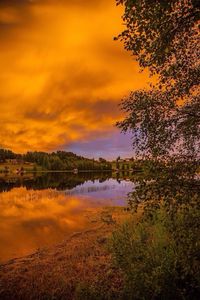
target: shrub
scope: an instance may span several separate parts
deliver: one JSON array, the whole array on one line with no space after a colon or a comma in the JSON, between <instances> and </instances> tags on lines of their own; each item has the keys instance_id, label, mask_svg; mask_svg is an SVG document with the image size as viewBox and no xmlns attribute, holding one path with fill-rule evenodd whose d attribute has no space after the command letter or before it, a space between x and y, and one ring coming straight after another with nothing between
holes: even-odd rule
<instances>
[{"instance_id":1,"label":"shrub","mask_svg":"<svg viewBox=\"0 0 200 300\"><path fill-rule=\"evenodd\" d=\"M180 211L173 217L166 212L164 208L155 212L152 219L147 219L137 224L133 220L127 222L114 232L111 241L111 250L116 264L125 274L125 285L122 299L199 299L200 295L200 211L196 209L190 208Z\"/></svg>"}]
</instances>

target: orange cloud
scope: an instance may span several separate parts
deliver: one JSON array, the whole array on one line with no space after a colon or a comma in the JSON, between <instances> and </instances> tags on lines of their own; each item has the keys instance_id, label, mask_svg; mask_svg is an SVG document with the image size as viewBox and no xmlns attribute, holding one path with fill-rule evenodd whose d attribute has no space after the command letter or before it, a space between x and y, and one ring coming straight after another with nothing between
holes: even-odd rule
<instances>
[{"instance_id":1,"label":"orange cloud","mask_svg":"<svg viewBox=\"0 0 200 300\"><path fill-rule=\"evenodd\" d=\"M114 130L113 126L120 115L118 104L121 98L131 90L146 86L148 79L147 73L139 74L139 69L137 64L129 54L124 51L122 45L113 41L113 37L119 33L122 28L120 16L122 13L121 9L115 6L115 2L110 0L92 1L58 1L52 0L38 1L10 1L9 5L3 0L0 6L0 63L1 67L0 80L0 123L1 127L0 136L1 146L21 152L28 150L53 150L77 141L87 141L96 136L102 136Z\"/></svg>"}]
</instances>

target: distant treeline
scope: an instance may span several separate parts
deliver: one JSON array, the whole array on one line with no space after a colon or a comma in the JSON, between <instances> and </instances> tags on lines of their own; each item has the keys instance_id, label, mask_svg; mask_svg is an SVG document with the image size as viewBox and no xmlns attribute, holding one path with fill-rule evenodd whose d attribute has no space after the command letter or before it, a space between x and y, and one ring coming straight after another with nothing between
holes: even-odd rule
<instances>
[{"instance_id":1,"label":"distant treeline","mask_svg":"<svg viewBox=\"0 0 200 300\"><path fill-rule=\"evenodd\" d=\"M42 152L28 152L25 154L17 154L9 150L4 149L0 149L0 162L5 162L8 160L12 160L16 159L17 161L34 163L34 164L38 165L47 170L76 170L74 169L81 170L111 170L112 168L111 163L102 158L99 158L99 161L92 159L85 158L77 155L71 152L59 151L50 153Z\"/></svg>"}]
</instances>

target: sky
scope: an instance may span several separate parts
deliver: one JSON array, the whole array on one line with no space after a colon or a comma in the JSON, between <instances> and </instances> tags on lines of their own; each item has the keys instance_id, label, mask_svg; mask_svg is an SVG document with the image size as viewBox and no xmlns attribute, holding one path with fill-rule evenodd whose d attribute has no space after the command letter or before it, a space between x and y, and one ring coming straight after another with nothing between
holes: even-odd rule
<instances>
[{"instance_id":1,"label":"sky","mask_svg":"<svg viewBox=\"0 0 200 300\"><path fill-rule=\"evenodd\" d=\"M122 43L112 40L123 28L121 16L123 11L122 7L116 6L114 0L4 0L0 0L0 127L0 146L21 153L28 151L49 151L62 150L71 151L84 156L97 158L101 156L110 159L120 157L130 157L135 153L132 149L130 135L122 135L115 125L116 121L121 120L123 115L119 108L120 100L134 90L144 88L149 80L147 72L140 73L138 65L133 57L123 49Z\"/></svg>"}]
</instances>

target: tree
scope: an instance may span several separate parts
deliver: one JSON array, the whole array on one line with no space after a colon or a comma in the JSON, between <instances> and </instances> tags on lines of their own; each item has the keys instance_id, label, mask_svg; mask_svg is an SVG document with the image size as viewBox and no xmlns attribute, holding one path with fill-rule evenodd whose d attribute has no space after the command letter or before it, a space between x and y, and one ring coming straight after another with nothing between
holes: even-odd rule
<instances>
[{"instance_id":1,"label":"tree","mask_svg":"<svg viewBox=\"0 0 200 300\"><path fill-rule=\"evenodd\" d=\"M56 155L51 155L50 160L51 171L52 170L64 170L64 165L61 159Z\"/></svg>"},{"instance_id":2,"label":"tree","mask_svg":"<svg viewBox=\"0 0 200 300\"><path fill-rule=\"evenodd\" d=\"M133 92L122 101L122 108L126 114L125 119L117 124L124 132L132 131L133 146L139 155L143 155L147 162L143 176L135 175L135 188L130 195L129 203L132 210L137 208L139 204L143 211L143 215L137 226L125 227L114 236L113 249L114 256L119 267L124 271L127 290L126 299L198 299L200 291L199 271L200 267L199 245L200 225L199 221L200 211L200 179L196 174L199 170L200 128L199 70L200 62L200 53L198 45L198 39L200 2L196 0L173 0L169 1L161 0L117 0L118 4L124 4L125 10L123 18L126 28L117 38L124 42L125 49L132 52L142 68L148 68L151 75L157 75L157 82L147 90L141 90ZM161 220L158 214L165 212Z\"/></svg>"},{"instance_id":3,"label":"tree","mask_svg":"<svg viewBox=\"0 0 200 300\"><path fill-rule=\"evenodd\" d=\"M46 168L44 169L50 170L51 168L50 162L49 159L48 154L47 154L43 156L42 163L42 167Z\"/></svg>"},{"instance_id":4,"label":"tree","mask_svg":"<svg viewBox=\"0 0 200 300\"><path fill-rule=\"evenodd\" d=\"M118 4L122 3L125 7L123 19L127 28L117 37L124 42L125 49L132 52L142 68L148 67L151 75L156 74L158 77L157 83L148 90L142 90L130 93L130 96L122 101L122 108L126 113L126 118L117 124L125 132L129 130L133 133L133 144L137 151L157 158L163 156L165 159L167 155L178 154L182 158L188 157L199 158L200 140L200 102L199 98L200 58L200 51L198 45L199 40L198 31L199 28L198 23L200 15L200 2L195 0L174 0L170 1L132 0L118 0Z\"/></svg>"},{"instance_id":5,"label":"tree","mask_svg":"<svg viewBox=\"0 0 200 300\"><path fill-rule=\"evenodd\" d=\"M131 131L133 135L133 146L138 154L150 155L154 157L166 157L169 153L170 157L173 153L180 156L194 157L198 157L200 144L200 102L198 96L191 97L189 102L182 106L174 104L169 94L154 89L147 91L142 90L131 93L128 98L124 99L121 105L122 109L126 112L126 118L122 121L117 123L118 127L122 129L123 132Z\"/></svg>"},{"instance_id":6,"label":"tree","mask_svg":"<svg viewBox=\"0 0 200 300\"><path fill-rule=\"evenodd\" d=\"M117 0L117 4L123 4L125 8L123 19L126 29L117 37L124 42L124 46L126 50L131 51L136 58L142 68L148 67L152 75L156 73L159 77L159 85L162 84L172 92L172 90L179 95L184 95L192 92L193 88L197 87L199 83L199 74L200 68L199 63L199 27L198 23L200 15L200 2L197 0L173 0L169 1L165 0Z\"/></svg>"},{"instance_id":7,"label":"tree","mask_svg":"<svg viewBox=\"0 0 200 300\"><path fill-rule=\"evenodd\" d=\"M1 162L5 162L6 159L13 159L17 158L17 155L11 151L6 149L0 149L0 160Z\"/></svg>"},{"instance_id":8,"label":"tree","mask_svg":"<svg viewBox=\"0 0 200 300\"><path fill-rule=\"evenodd\" d=\"M102 163L106 163L107 162L106 159L99 157L99 162Z\"/></svg>"}]
</instances>

